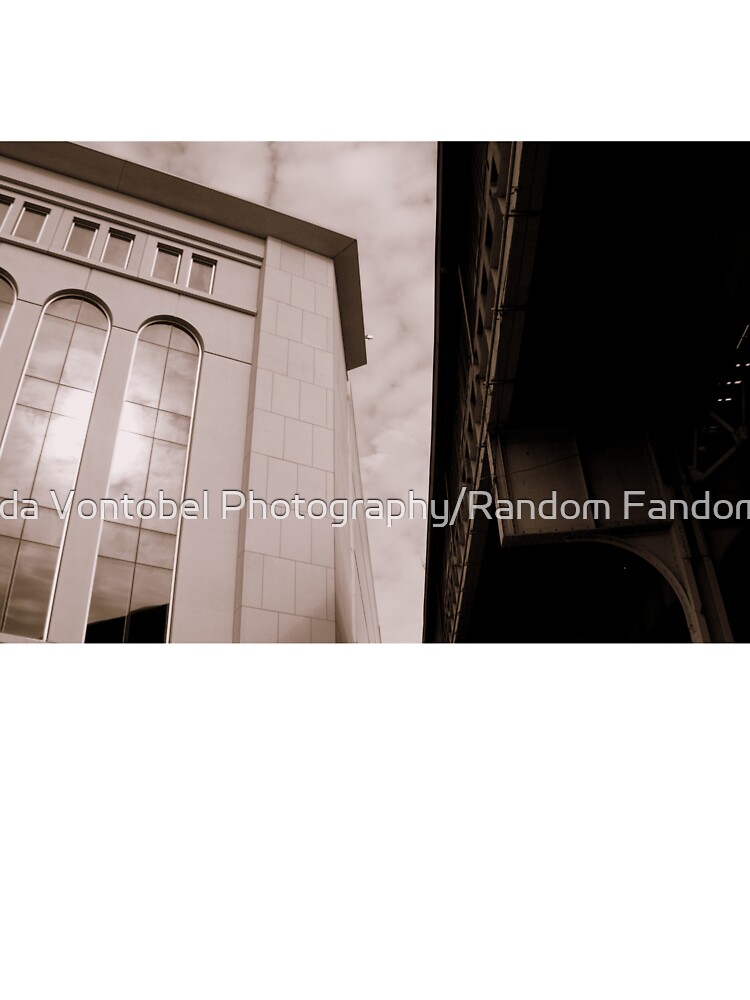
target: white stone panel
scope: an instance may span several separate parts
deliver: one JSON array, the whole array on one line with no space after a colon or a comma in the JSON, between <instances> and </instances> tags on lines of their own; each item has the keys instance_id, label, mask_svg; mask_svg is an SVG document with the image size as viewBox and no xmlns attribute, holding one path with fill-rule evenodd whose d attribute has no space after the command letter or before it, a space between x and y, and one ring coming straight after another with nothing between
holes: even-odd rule
<instances>
[{"instance_id":1,"label":"white stone panel","mask_svg":"<svg viewBox=\"0 0 750 1000\"><path fill-rule=\"evenodd\" d=\"M243 561L242 586L241 600L243 605L258 608L262 608L263 555L251 552L245 552L241 557Z\"/></svg>"},{"instance_id":2,"label":"white stone panel","mask_svg":"<svg viewBox=\"0 0 750 1000\"><path fill-rule=\"evenodd\" d=\"M280 268L281 264L281 242L275 238L269 237L266 242L265 255L265 261L266 265L276 268Z\"/></svg>"},{"instance_id":3,"label":"white stone panel","mask_svg":"<svg viewBox=\"0 0 750 1000\"><path fill-rule=\"evenodd\" d=\"M304 276L305 270L305 251L290 244L281 243L281 253L280 268L284 271L294 275Z\"/></svg>"},{"instance_id":4,"label":"white stone panel","mask_svg":"<svg viewBox=\"0 0 750 1000\"><path fill-rule=\"evenodd\" d=\"M285 418L284 446L283 457L288 461L306 465L312 464L313 446L313 439L312 435L313 427L309 424L296 420Z\"/></svg>"},{"instance_id":5,"label":"white stone panel","mask_svg":"<svg viewBox=\"0 0 750 1000\"><path fill-rule=\"evenodd\" d=\"M292 274L291 279L291 298L283 301L291 301L291 304L299 307L304 310L315 311L315 283Z\"/></svg>"},{"instance_id":6,"label":"white stone panel","mask_svg":"<svg viewBox=\"0 0 750 1000\"><path fill-rule=\"evenodd\" d=\"M273 380L274 376L272 372L258 367L256 374L255 406L261 409L268 411L272 411L272 396Z\"/></svg>"},{"instance_id":7,"label":"white stone panel","mask_svg":"<svg viewBox=\"0 0 750 1000\"><path fill-rule=\"evenodd\" d=\"M41 305L54 294L64 289L86 290L91 271L88 267L66 260L54 260L54 266L45 266L44 260L50 261L37 251L5 242L2 246L2 265L14 278L18 285L19 299L28 302Z\"/></svg>"},{"instance_id":8,"label":"white stone panel","mask_svg":"<svg viewBox=\"0 0 750 1000\"><path fill-rule=\"evenodd\" d=\"M316 348L326 350L326 321L324 317L308 312L303 313L302 332L302 342Z\"/></svg>"},{"instance_id":9,"label":"white stone panel","mask_svg":"<svg viewBox=\"0 0 750 1000\"><path fill-rule=\"evenodd\" d=\"M311 383L314 381L314 352L312 348L306 345L291 342L288 346L288 367L287 374L292 377Z\"/></svg>"},{"instance_id":10,"label":"white stone panel","mask_svg":"<svg viewBox=\"0 0 750 1000\"><path fill-rule=\"evenodd\" d=\"M333 471L334 454L333 431L323 427L315 426L313 429L313 466L331 472Z\"/></svg>"},{"instance_id":11,"label":"white stone panel","mask_svg":"<svg viewBox=\"0 0 750 1000\"><path fill-rule=\"evenodd\" d=\"M271 612L249 608L242 608L241 617L240 642L245 643L276 643L278 639L278 613Z\"/></svg>"},{"instance_id":12,"label":"white stone panel","mask_svg":"<svg viewBox=\"0 0 750 1000\"><path fill-rule=\"evenodd\" d=\"M265 270L264 287L264 295L274 299L279 302L291 303L292 281L291 275L271 266L266 266Z\"/></svg>"},{"instance_id":13,"label":"white stone panel","mask_svg":"<svg viewBox=\"0 0 750 1000\"><path fill-rule=\"evenodd\" d=\"M333 411L334 407L333 391L329 389L326 389L326 417L325 424L327 427L332 429L334 425Z\"/></svg>"},{"instance_id":14,"label":"white stone panel","mask_svg":"<svg viewBox=\"0 0 750 1000\"><path fill-rule=\"evenodd\" d=\"M201 336L206 351L225 357L245 362L249 364L252 360L255 331L255 317L246 313L223 308L215 303L198 299L181 294L174 309L161 308L162 313L168 312L191 324ZM158 310L154 310L147 318L151 318Z\"/></svg>"},{"instance_id":15,"label":"white stone panel","mask_svg":"<svg viewBox=\"0 0 750 1000\"><path fill-rule=\"evenodd\" d=\"M300 385L299 416L301 420L321 426L327 426L327 400L326 395L329 390L303 382Z\"/></svg>"},{"instance_id":16,"label":"white stone panel","mask_svg":"<svg viewBox=\"0 0 750 1000\"><path fill-rule=\"evenodd\" d=\"M140 283L121 275L91 269L86 288L105 302L111 311L115 325L135 332L149 319L159 314L180 315L180 296L171 288L159 288ZM183 318L190 321L185 315Z\"/></svg>"},{"instance_id":17,"label":"white stone panel","mask_svg":"<svg viewBox=\"0 0 750 1000\"><path fill-rule=\"evenodd\" d=\"M262 518L260 511L256 511L256 516L247 520L246 527L245 550L272 556L278 556L280 552L280 522L269 517ZM244 512L240 512L228 516L238 518L246 516Z\"/></svg>"},{"instance_id":18,"label":"white stone panel","mask_svg":"<svg viewBox=\"0 0 750 1000\"><path fill-rule=\"evenodd\" d=\"M252 447L254 451L258 451L269 456L284 457L284 417L258 409L254 414L253 422Z\"/></svg>"},{"instance_id":19,"label":"white stone panel","mask_svg":"<svg viewBox=\"0 0 750 1000\"><path fill-rule=\"evenodd\" d=\"M295 614L295 562L291 560L265 556L263 572L263 609L284 612L290 614Z\"/></svg>"},{"instance_id":20,"label":"white stone panel","mask_svg":"<svg viewBox=\"0 0 750 1000\"><path fill-rule=\"evenodd\" d=\"M248 489L253 491L255 496L265 497L267 492L267 484L269 457L256 451L251 454L249 464ZM235 489L234 485L226 487L229 489Z\"/></svg>"},{"instance_id":21,"label":"white stone panel","mask_svg":"<svg viewBox=\"0 0 750 1000\"><path fill-rule=\"evenodd\" d=\"M326 605L326 567L298 563L296 575L296 613L312 617L322 618Z\"/></svg>"},{"instance_id":22,"label":"white stone panel","mask_svg":"<svg viewBox=\"0 0 750 1000\"><path fill-rule=\"evenodd\" d=\"M264 333L260 340L258 356L258 366L282 374L287 374L288 340L269 333Z\"/></svg>"},{"instance_id":23,"label":"white stone panel","mask_svg":"<svg viewBox=\"0 0 750 1000\"><path fill-rule=\"evenodd\" d=\"M335 624L331 621L313 618L311 621L311 643L335 643Z\"/></svg>"},{"instance_id":24,"label":"white stone panel","mask_svg":"<svg viewBox=\"0 0 750 1000\"><path fill-rule=\"evenodd\" d=\"M316 526L307 516L297 519L292 511L290 517L281 521L281 538L280 553L281 557L304 562L309 562L313 561L311 540L314 534Z\"/></svg>"},{"instance_id":25,"label":"white stone panel","mask_svg":"<svg viewBox=\"0 0 750 1000\"><path fill-rule=\"evenodd\" d=\"M331 518L327 518L312 523L311 538L311 561L316 564L334 568L334 531L346 530L342 527L334 528Z\"/></svg>"},{"instance_id":26,"label":"white stone panel","mask_svg":"<svg viewBox=\"0 0 750 1000\"><path fill-rule=\"evenodd\" d=\"M236 605L236 569L240 540L240 514L223 520L220 515L220 496L222 490L241 484L244 461L244 442L250 384L250 366L211 355L204 355L201 368L199 390L193 428L185 496L201 500L205 489L213 506L207 519L183 520L175 585L172 638L176 642L231 642L234 628L234 609Z\"/></svg>"},{"instance_id":27,"label":"white stone panel","mask_svg":"<svg viewBox=\"0 0 750 1000\"><path fill-rule=\"evenodd\" d=\"M300 497L308 501L312 499L319 499L328 501L331 496L327 493L326 484L326 477L324 471L307 466L300 466L298 472L298 490Z\"/></svg>"},{"instance_id":28,"label":"white stone panel","mask_svg":"<svg viewBox=\"0 0 750 1000\"><path fill-rule=\"evenodd\" d=\"M264 296L259 317L260 323L260 330L272 333L276 333L278 304L276 300Z\"/></svg>"},{"instance_id":29,"label":"white stone panel","mask_svg":"<svg viewBox=\"0 0 750 1000\"><path fill-rule=\"evenodd\" d=\"M314 383L331 389L333 388L333 360L332 355L325 351L315 350L314 365Z\"/></svg>"},{"instance_id":30,"label":"white stone panel","mask_svg":"<svg viewBox=\"0 0 750 1000\"><path fill-rule=\"evenodd\" d=\"M320 256L309 251L305 251L304 277L308 279L325 285L327 282L327 258Z\"/></svg>"},{"instance_id":31,"label":"white stone panel","mask_svg":"<svg viewBox=\"0 0 750 1000\"><path fill-rule=\"evenodd\" d=\"M296 463L290 462L271 457L268 461L268 470L266 498L269 501L279 498L291 501L297 491L298 467Z\"/></svg>"},{"instance_id":32,"label":"white stone panel","mask_svg":"<svg viewBox=\"0 0 750 1000\"><path fill-rule=\"evenodd\" d=\"M293 418L299 420L300 398L300 381L277 373L273 377L273 386L272 409L274 413Z\"/></svg>"},{"instance_id":33,"label":"white stone panel","mask_svg":"<svg viewBox=\"0 0 750 1000\"><path fill-rule=\"evenodd\" d=\"M315 307L315 311L322 316L332 319L333 315L333 289L316 283L315 290L315 296L316 300Z\"/></svg>"},{"instance_id":34,"label":"white stone panel","mask_svg":"<svg viewBox=\"0 0 750 1000\"><path fill-rule=\"evenodd\" d=\"M311 618L294 615L279 614L279 622L278 641L281 643L311 643Z\"/></svg>"},{"instance_id":35,"label":"white stone panel","mask_svg":"<svg viewBox=\"0 0 750 1000\"><path fill-rule=\"evenodd\" d=\"M279 303L277 307L277 319L275 332L286 339L298 342L302 340L302 335L303 313L301 309L284 303Z\"/></svg>"}]
</instances>

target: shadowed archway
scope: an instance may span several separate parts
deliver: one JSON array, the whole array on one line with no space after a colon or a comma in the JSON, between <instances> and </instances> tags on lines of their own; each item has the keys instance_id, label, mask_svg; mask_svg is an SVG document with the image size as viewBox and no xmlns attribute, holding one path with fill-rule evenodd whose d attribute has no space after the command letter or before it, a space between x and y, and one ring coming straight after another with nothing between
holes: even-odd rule
<instances>
[{"instance_id":1,"label":"shadowed archway","mask_svg":"<svg viewBox=\"0 0 750 1000\"><path fill-rule=\"evenodd\" d=\"M489 531L469 626L463 642L690 642L690 635L684 612L677 594L662 574L644 559L618 546L595 542L558 543L501 548L496 532Z\"/></svg>"}]
</instances>

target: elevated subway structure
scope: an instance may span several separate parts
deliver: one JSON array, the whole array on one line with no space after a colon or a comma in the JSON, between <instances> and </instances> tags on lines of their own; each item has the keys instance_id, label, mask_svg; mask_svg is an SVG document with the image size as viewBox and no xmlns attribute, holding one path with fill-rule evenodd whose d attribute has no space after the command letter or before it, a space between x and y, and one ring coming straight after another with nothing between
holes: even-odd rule
<instances>
[{"instance_id":1,"label":"elevated subway structure","mask_svg":"<svg viewBox=\"0 0 750 1000\"><path fill-rule=\"evenodd\" d=\"M731 641L745 638L749 596L742 554L749 545L744 517L650 518L648 507L624 510L624 492L643 490L642 500L701 500L706 494L732 503L750 498L745 399L750 342L750 146L716 144L488 143L442 143L439 152L436 269L436 323L430 492L433 500L454 505L471 490L488 491L495 502L528 499L536 505L553 494L579 503L580 517L471 519L464 499L453 527L429 526L424 621L424 641ZM607 501L608 516L597 516L592 500Z\"/></svg>"}]
</instances>

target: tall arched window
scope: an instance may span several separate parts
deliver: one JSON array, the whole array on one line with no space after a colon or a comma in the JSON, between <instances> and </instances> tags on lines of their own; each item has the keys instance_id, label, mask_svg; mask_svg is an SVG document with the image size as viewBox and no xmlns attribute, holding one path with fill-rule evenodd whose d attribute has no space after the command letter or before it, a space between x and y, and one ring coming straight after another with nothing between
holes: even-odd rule
<instances>
[{"instance_id":1,"label":"tall arched window","mask_svg":"<svg viewBox=\"0 0 750 1000\"><path fill-rule=\"evenodd\" d=\"M15 301L15 292L9 281L8 281L0 274L0 337L1 339L7 321Z\"/></svg>"},{"instance_id":2,"label":"tall arched window","mask_svg":"<svg viewBox=\"0 0 750 1000\"><path fill-rule=\"evenodd\" d=\"M0 520L0 631L39 640L45 635L51 597L65 523L55 507L53 491L62 509L75 485L109 330L109 322L102 309L90 302L73 296L56 299L46 307L32 346L0 454L0 499L36 500L38 507L38 518Z\"/></svg>"},{"instance_id":3,"label":"tall arched window","mask_svg":"<svg viewBox=\"0 0 750 1000\"><path fill-rule=\"evenodd\" d=\"M133 500L158 500L159 492L179 505L182 500L190 429L200 361L199 348L191 335L175 325L160 323L148 325L139 336L120 423L107 496L119 500L126 494ZM86 641L107 643L167 641L179 519L153 517L130 521L110 519L104 520L90 606Z\"/></svg>"}]
</instances>

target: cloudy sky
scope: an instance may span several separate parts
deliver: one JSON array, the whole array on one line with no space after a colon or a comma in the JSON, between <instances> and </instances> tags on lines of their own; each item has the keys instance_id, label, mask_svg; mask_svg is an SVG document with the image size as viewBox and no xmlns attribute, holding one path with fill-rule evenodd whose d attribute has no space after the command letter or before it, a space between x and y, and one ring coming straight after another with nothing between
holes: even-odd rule
<instances>
[{"instance_id":1,"label":"cloudy sky","mask_svg":"<svg viewBox=\"0 0 750 1000\"><path fill-rule=\"evenodd\" d=\"M411 488L418 497L427 497L432 373L436 148L433 143L373 143L112 142L86 144L228 192L357 238L359 248L365 327L370 336L367 366L351 372L364 493L367 498L406 498ZM374 520L368 526L382 636L385 642L420 642L421 634L426 522L405 520L388 527Z\"/></svg>"}]
</instances>

